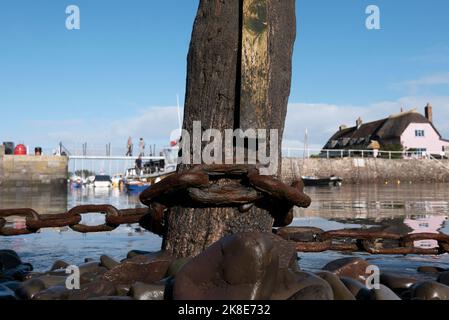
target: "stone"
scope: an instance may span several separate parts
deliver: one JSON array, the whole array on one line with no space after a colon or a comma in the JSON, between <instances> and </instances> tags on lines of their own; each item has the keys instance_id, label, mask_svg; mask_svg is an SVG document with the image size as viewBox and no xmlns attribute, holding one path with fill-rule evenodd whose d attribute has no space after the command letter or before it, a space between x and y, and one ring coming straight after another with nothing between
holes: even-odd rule
<instances>
[{"instance_id":1,"label":"stone","mask_svg":"<svg viewBox=\"0 0 449 320\"><path fill-rule=\"evenodd\" d=\"M49 288L42 291L34 295L33 300L67 300L68 295L70 291L64 286L55 286L50 288Z\"/></svg>"},{"instance_id":2,"label":"stone","mask_svg":"<svg viewBox=\"0 0 449 320\"><path fill-rule=\"evenodd\" d=\"M50 271L53 271L61 269L66 269L70 264L62 260L58 260L56 261L55 261L50 269Z\"/></svg>"},{"instance_id":3,"label":"stone","mask_svg":"<svg viewBox=\"0 0 449 320\"><path fill-rule=\"evenodd\" d=\"M399 274L387 273L381 273L380 278L380 283L388 287L394 291L401 291L409 289L418 281L416 278L398 275Z\"/></svg>"},{"instance_id":4,"label":"stone","mask_svg":"<svg viewBox=\"0 0 449 320\"><path fill-rule=\"evenodd\" d=\"M339 277L332 273L327 271L322 271L317 273L317 275L323 279L327 282L328 282L331 287L333 292L334 300L356 300L354 296L351 292L344 284L340 279Z\"/></svg>"},{"instance_id":5,"label":"stone","mask_svg":"<svg viewBox=\"0 0 449 320\"><path fill-rule=\"evenodd\" d=\"M275 234L286 240L300 242L305 242L314 240L314 235L323 233L324 231L322 229L313 227L284 227L276 230Z\"/></svg>"},{"instance_id":6,"label":"stone","mask_svg":"<svg viewBox=\"0 0 449 320\"><path fill-rule=\"evenodd\" d=\"M111 282L105 281L98 281L92 282L81 286L80 290L68 290L67 300L85 300L96 297L109 296L116 296L116 291L115 286Z\"/></svg>"},{"instance_id":7,"label":"stone","mask_svg":"<svg viewBox=\"0 0 449 320\"><path fill-rule=\"evenodd\" d=\"M157 260L153 257L148 257L144 255L138 255L129 259L128 259L112 269L107 271L102 277L102 279L112 282L116 285L121 284L131 284L137 281L147 283L152 283L160 280L164 278L171 263L171 260Z\"/></svg>"},{"instance_id":8,"label":"stone","mask_svg":"<svg viewBox=\"0 0 449 320\"><path fill-rule=\"evenodd\" d=\"M119 301L124 301L135 300L134 298L127 296L104 296L102 297L95 297L87 299L88 300L112 301L116 300Z\"/></svg>"},{"instance_id":9,"label":"stone","mask_svg":"<svg viewBox=\"0 0 449 320\"><path fill-rule=\"evenodd\" d=\"M115 290L116 288L117 295L121 296L125 296L129 295L129 293L131 288L131 284L117 284L119 285L115 285Z\"/></svg>"},{"instance_id":10,"label":"stone","mask_svg":"<svg viewBox=\"0 0 449 320\"><path fill-rule=\"evenodd\" d=\"M78 266L80 273L80 275L83 275L85 273L95 272L101 267L99 262L95 261L90 261L88 262L87 262Z\"/></svg>"},{"instance_id":11,"label":"stone","mask_svg":"<svg viewBox=\"0 0 449 320\"><path fill-rule=\"evenodd\" d=\"M322 268L322 270L331 272L335 274L340 277L349 277L357 280L364 283L369 275L366 271L370 264L362 258L354 257L348 257L346 258L338 259L331 262Z\"/></svg>"},{"instance_id":12,"label":"stone","mask_svg":"<svg viewBox=\"0 0 449 320\"><path fill-rule=\"evenodd\" d=\"M54 286L65 286L66 278L67 280L67 275L65 276L57 276L49 275L45 275L34 279L36 279L39 280L43 282L45 286L45 288L48 288Z\"/></svg>"},{"instance_id":13,"label":"stone","mask_svg":"<svg viewBox=\"0 0 449 320\"><path fill-rule=\"evenodd\" d=\"M327 288L323 286L319 285L311 285L313 286L308 286L302 289L296 293L291 297L287 300L309 300L307 301L314 300L333 300L333 293L331 287Z\"/></svg>"},{"instance_id":14,"label":"stone","mask_svg":"<svg viewBox=\"0 0 449 320\"><path fill-rule=\"evenodd\" d=\"M449 286L449 271L444 272L440 273L437 279L438 282L443 284Z\"/></svg>"},{"instance_id":15,"label":"stone","mask_svg":"<svg viewBox=\"0 0 449 320\"><path fill-rule=\"evenodd\" d=\"M0 284L12 290L13 291L14 291L22 285L22 282L16 281L7 281L9 282L4 282Z\"/></svg>"},{"instance_id":16,"label":"stone","mask_svg":"<svg viewBox=\"0 0 449 320\"><path fill-rule=\"evenodd\" d=\"M12 250L0 250L0 270L6 270L13 269L17 267L22 264L22 262L20 258L16 252Z\"/></svg>"},{"instance_id":17,"label":"stone","mask_svg":"<svg viewBox=\"0 0 449 320\"><path fill-rule=\"evenodd\" d=\"M353 295L356 299L357 300L369 300L371 295L371 293L369 289L363 284L359 281L352 278L346 277L340 277L340 279Z\"/></svg>"},{"instance_id":18,"label":"stone","mask_svg":"<svg viewBox=\"0 0 449 320\"><path fill-rule=\"evenodd\" d=\"M411 299L416 300L449 300L449 286L444 285L444 284L433 281L424 281L415 284L411 289Z\"/></svg>"},{"instance_id":19,"label":"stone","mask_svg":"<svg viewBox=\"0 0 449 320\"><path fill-rule=\"evenodd\" d=\"M31 264L25 263L23 263L13 268L9 269L8 269L2 272L2 277L5 278L13 279L15 280L22 281L26 278L27 274L33 270L33 268Z\"/></svg>"},{"instance_id":20,"label":"stone","mask_svg":"<svg viewBox=\"0 0 449 320\"><path fill-rule=\"evenodd\" d=\"M309 286L321 286L325 288L325 291L328 290L332 291L330 284L320 277L312 273L303 271L284 270L280 269L279 272L276 283L275 289L271 297L272 300L286 300L290 298L298 292L303 289Z\"/></svg>"},{"instance_id":21,"label":"stone","mask_svg":"<svg viewBox=\"0 0 449 320\"><path fill-rule=\"evenodd\" d=\"M371 290L370 300L401 300L401 298L397 295L389 288L383 284L379 284L379 289L375 289L375 288Z\"/></svg>"},{"instance_id":22,"label":"stone","mask_svg":"<svg viewBox=\"0 0 449 320\"><path fill-rule=\"evenodd\" d=\"M440 267L432 266L421 266L417 268L417 270L419 273L432 274L436 274L441 272L448 271L445 269Z\"/></svg>"},{"instance_id":23,"label":"stone","mask_svg":"<svg viewBox=\"0 0 449 320\"><path fill-rule=\"evenodd\" d=\"M213 244L203 252L189 261L179 272L176 276L173 291L173 299L178 300L266 300L270 298L275 288L279 266L279 254L276 249L270 234L266 233L246 232L248 233L239 233L225 237Z\"/></svg>"},{"instance_id":24,"label":"stone","mask_svg":"<svg viewBox=\"0 0 449 320\"><path fill-rule=\"evenodd\" d=\"M180 258L182 259L177 259L172 262L169 267L167 272L167 276L176 276L179 271L185 264L191 260L191 258Z\"/></svg>"},{"instance_id":25,"label":"stone","mask_svg":"<svg viewBox=\"0 0 449 320\"><path fill-rule=\"evenodd\" d=\"M37 279L33 279L23 282L15 291L15 293L20 299L29 300L33 299L36 294L46 289L47 287L43 280Z\"/></svg>"},{"instance_id":26,"label":"stone","mask_svg":"<svg viewBox=\"0 0 449 320\"><path fill-rule=\"evenodd\" d=\"M121 263L106 255L102 255L100 258L100 264L101 266L106 268L106 269L110 270L119 265Z\"/></svg>"},{"instance_id":27,"label":"stone","mask_svg":"<svg viewBox=\"0 0 449 320\"><path fill-rule=\"evenodd\" d=\"M150 253L152 252L146 251L136 250L133 250L129 251L127 255L127 259L133 258L134 257L138 255L152 254Z\"/></svg>"},{"instance_id":28,"label":"stone","mask_svg":"<svg viewBox=\"0 0 449 320\"><path fill-rule=\"evenodd\" d=\"M131 286L130 294L134 299L139 300L164 300L165 286L166 285L159 285L147 284L139 282L137 282Z\"/></svg>"},{"instance_id":29,"label":"stone","mask_svg":"<svg viewBox=\"0 0 449 320\"><path fill-rule=\"evenodd\" d=\"M17 300L17 298L14 292L9 288L3 285L0 285L0 301L5 300Z\"/></svg>"},{"instance_id":30,"label":"stone","mask_svg":"<svg viewBox=\"0 0 449 320\"><path fill-rule=\"evenodd\" d=\"M91 282L99 280L101 280L104 275L108 270L107 268L103 267L99 267L90 272L86 272L80 275L80 282L81 284L85 284Z\"/></svg>"}]
</instances>

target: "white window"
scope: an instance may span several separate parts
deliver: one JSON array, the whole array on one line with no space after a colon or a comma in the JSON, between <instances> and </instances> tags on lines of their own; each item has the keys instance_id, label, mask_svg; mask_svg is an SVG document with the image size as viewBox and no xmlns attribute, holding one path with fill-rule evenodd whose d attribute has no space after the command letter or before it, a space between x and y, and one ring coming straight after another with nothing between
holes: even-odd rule
<instances>
[{"instance_id":1,"label":"white window","mask_svg":"<svg viewBox=\"0 0 449 320\"><path fill-rule=\"evenodd\" d=\"M415 130L415 136L418 137L424 137L425 135L425 134L424 130Z\"/></svg>"}]
</instances>

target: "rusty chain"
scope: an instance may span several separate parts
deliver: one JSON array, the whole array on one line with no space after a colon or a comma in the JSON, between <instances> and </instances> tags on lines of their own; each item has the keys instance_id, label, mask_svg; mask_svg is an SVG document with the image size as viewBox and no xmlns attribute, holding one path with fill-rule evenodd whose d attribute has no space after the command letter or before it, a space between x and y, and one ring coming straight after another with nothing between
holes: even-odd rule
<instances>
[{"instance_id":1,"label":"rusty chain","mask_svg":"<svg viewBox=\"0 0 449 320\"><path fill-rule=\"evenodd\" d=\"M140 200L148 208L140 208L120 210L110 205L80 205L63 214L41 215L32 209L0 209L0 236L24 235L38 232L40 229L68 227L79 233L111 232L123 224L138 224L146 230L161 236L165 233L164 217L171 207L199 208L208 207L237 207L242 214L256 207L268 210L274 219L274 233L287 240L294 241L298 252L322 252L326 251L365 252L372 254L430 254L434 255L449 253L449 236L444 234L423 233L403 235L389 232L365 229L350 229L326 231L317 228L295 227L287 227L293 220L293 206L308 207L312 199L303 193L303 181L295 181L290 187L272 177L260 175L255 166L237 165L199 165L185 172L171 175L141 193ZM105 215L105 223L93 227L81 223L83 213L100 213ZM25 225L20 228L6 227L6 217L17 216L25 218ZM416 248L414 242L420 240L435 240L439 245L435 248Z\"/></svg>"}]
</instances>

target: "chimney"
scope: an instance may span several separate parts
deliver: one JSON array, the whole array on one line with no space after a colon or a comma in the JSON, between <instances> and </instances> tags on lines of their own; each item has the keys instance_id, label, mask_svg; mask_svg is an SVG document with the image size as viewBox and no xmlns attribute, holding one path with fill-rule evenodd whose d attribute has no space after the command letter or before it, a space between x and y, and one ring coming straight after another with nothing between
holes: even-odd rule
<instances>
[{"instance_id":1,"label":"chimney","mask_svg":"<svg viewBox=\"0 0 449 320\"><path fill-rule=\"evenodd\" d=\"M360 116L356 121L357 130L358 129L359 129L363 123L362 119L361 118Z\"/></svg>"},{"instance_id":2,"label":"chimney","mask_svg":"<svg viewBox=\"0 0 449 320\"><path fill-rule=\"evenodd\" d=\"M347 127L346 125L340 125L339 130L340 131L342 131L348 128Z\"/></svg>"},{"instance_id":3,"label":"chimney","mask_svg":"<svg viewBox=\"0 0 449 320\"><path fill-rule=\"evenodd\" d=\"M425 116L429 121L429 122L433 123L433 113L432 106L428 103L425 108Z\"/></svg>"}]
</instances>

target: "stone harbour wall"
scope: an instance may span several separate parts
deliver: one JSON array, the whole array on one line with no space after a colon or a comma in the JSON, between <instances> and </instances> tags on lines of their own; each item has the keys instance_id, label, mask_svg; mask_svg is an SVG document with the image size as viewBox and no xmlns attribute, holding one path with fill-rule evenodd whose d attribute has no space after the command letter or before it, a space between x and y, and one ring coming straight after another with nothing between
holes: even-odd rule
<instances>
[{"instance_id":1,"label":"stone harbour wall","mask_svg":"<svg viewBox=\"0 0 449 320\"><path fill-rule=\"evenodd\" d=\"M342 177L345 183L357 184L360 183L401 183L436 182L440 183L449 182L449 160L411 159L386 159L364 158L323 159L319 158L308 159L287 158L283 159L282 179L287 182L302 176L319 176L326 177L332 175Z\"/></svg>"},{"instance_id":2,"label":"stone harbour wall","mask_svg":"<svg viewBox=\"0 0 449 320\"><path fill-rule=\"evenodd\" d=\"M0 157L0 186L3 190L7 190L9 188L33 188L40 187L65 188L67 185L68 159L66 157L54 156L22 156L4 155Z\"/></svg>"}]
</instances>

